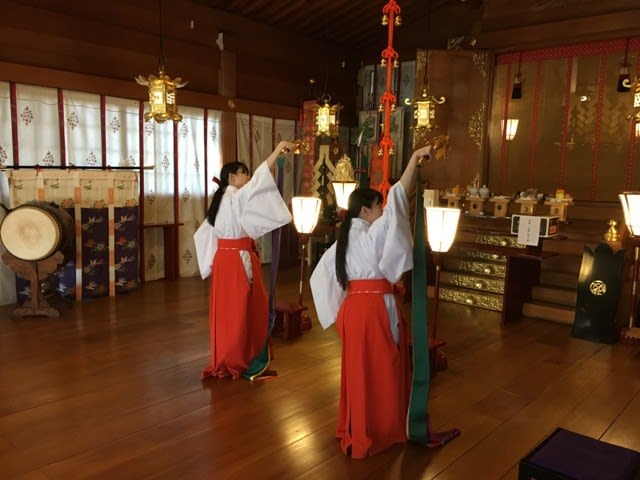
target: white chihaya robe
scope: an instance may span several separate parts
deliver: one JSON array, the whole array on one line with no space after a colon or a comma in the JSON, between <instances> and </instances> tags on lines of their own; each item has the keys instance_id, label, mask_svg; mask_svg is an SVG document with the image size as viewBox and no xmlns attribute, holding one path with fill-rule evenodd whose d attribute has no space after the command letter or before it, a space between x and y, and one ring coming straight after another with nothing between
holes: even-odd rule
<instances>
[{"instance_id":1,"label":"white chihaya robe","mask_svg":"<svg viewBox=\"0 0 640 480\"><path fill-rule=\"evenodd\" d=\"M207 278L211 273L211 269L217 248L217 238L235 238L248 237L255 239L284 225L290 223L292 218L290 212L279 191L266 162L262 162L246 185L238 189L229 185L224 194L216 217L215 226L211 226L206 218L195 233L194 238L198 263L202 278ZM240 251L250 281L252 278L251 267L248 252Z\"/></svg>"},{"instance_id":2,"label":"white chihaya robe","mask_svg":"<svg viewBox=\"0 0 640 480\"><path fill-rule=\"evenodd\" d=\"M371 224L360 218L352 219L346 256L346 270L349 280L385 278L392 283L398 282L402 274L413 267L412 237L409 219L408 199L401 184L396 183L391 188L381 217ZM323 255L311 275L310 284L318 319L324 330L335 323L339 309L346 295L336 277L335 262L336 246L335 242ZM385 294L385 302L394 339L398 342L398 318L393 294Z\"/></svg>"}]
</instances>

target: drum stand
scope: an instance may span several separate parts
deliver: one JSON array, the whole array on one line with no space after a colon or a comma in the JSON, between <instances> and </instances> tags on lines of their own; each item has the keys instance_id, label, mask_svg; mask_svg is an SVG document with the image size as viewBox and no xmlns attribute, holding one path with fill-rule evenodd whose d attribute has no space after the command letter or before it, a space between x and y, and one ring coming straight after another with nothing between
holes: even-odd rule
<instances>
[{"instance_id":1,"label":"drum stand","mask_svg":"<svg viewBox=\"0 0 640 480\"><path fill-rule=\"evenodd\" d=\"M37 261L29 261L20 259L6 251L2 256L3 261L17 274L30 281L31 297L25 303L14 310L14 316L35 316L60 317L59 311L49 305L44 297L40 287L40 281L45 279L51 274L55 272L63 261L64 257L60 250L43 260Z\"/></svg>"}]
</instances>

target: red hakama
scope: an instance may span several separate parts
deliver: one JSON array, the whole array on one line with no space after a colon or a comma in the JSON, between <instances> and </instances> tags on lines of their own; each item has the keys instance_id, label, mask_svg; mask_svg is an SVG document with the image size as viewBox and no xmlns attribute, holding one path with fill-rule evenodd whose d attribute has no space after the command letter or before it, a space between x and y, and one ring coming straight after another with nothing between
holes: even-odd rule
<instances>
[{"instance_id":1,"label":"red hakama","mask_svg":"<svg viewBox=\"0 0 640 480\"><path fill-rule=\"evenodd\" d=\"M264 284L261 264L255 249L255 244L249 237L236 239L218 239L218 249L214 259L210 289L210 303L209 316L211 361L209 366L202 372L202 379L210 377L230 377L237 379L245 373L252 364L252 380L268 367L268 352L265 360L257 358L263 349L268 349L268 299ZM250 283L240 255L241 250L249 251L254 282ZM254 361L260 362L256 370L255 365Z\"/></svg>"},{"instance_id":2,"label":"red hakama","mask_svg":"<svg viewBox=\"0 0 640 480\"><path fill-rule=\"evenodd\" d=\"M396 443L406 442L406 418L409 393L409 360L405 330L398 310L400 328L398 345L393 339L384 298L384 293L393 293L393 286L385 279L355 280L349 282L347 295L339 310L336 326L342 341L342 367L337 436L341 441L341 449L346 454L351 454L352 458L361 458L378 453Z\"/></svg>"}]
</instances>

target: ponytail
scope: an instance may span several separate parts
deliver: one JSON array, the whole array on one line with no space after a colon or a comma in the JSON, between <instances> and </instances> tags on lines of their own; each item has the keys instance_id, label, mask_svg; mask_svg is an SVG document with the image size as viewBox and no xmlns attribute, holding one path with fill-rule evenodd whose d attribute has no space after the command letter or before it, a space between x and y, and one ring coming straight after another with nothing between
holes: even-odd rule
<instances>
[{"instance_id":1,"label":"ponytail","mask_svg":"<svg viewBox=\"0 0 640 480\"><path fill-rule=\"evenodd\" d=\"M346 250L348 245L349 233L353 216L349 210L348 210L345 217L342 221L338 230L338 234L336 244L336 248L335 267L337 279L343 290L346 290L348 281L346 270Z\"/></svg>"},{"instance_id":2,"label":"ponytail","mask_svg":"<svg viewBox=\"0 0 640 480\"><path fill-rule=\"evenodd\" d=\"M346 252L348 247L349 233L351 227L352 219L359 217L361 209L364 206L371 208L375 202L382 203L383 198L380 192L371 188L363 187L354 190L349 196L348 207L345 217L338 230L338 234L336 244L336 250L335 267L337 280L345 291L349 280L346 271Z\"/></svg>"},{"instance_id":3,"label":"ponytail","mask_svg":"<svg viewBox=\"0 0 640 480\"><path fill-rule=\"evenodd\" d=\"M220 178L214 177L214 181L219 185L219 187L214 194L207 213L207 221L213 226L215 225L215 221L220 205L224 193L229 184L229 175L233 173L234 174L240 172L249 173L247 166L241 162L235 161L223 165L220 174Z\"/></svg>"}]
</instances>

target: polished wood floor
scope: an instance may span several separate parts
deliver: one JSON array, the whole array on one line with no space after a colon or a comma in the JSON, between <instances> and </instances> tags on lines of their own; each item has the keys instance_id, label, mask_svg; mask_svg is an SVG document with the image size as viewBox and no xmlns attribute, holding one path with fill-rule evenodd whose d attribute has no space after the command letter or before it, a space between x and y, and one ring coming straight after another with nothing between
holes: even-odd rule
<instances>
[{"instance_id":1,"label":"polished wood floor","mask_svg":"<svg viewBox=\"0 0 640 480\"><path fill-rule=\"evenodd\" d=\"M566 325L526 320L501 328L495 313L442 303L439 331L447 341L448 369L432 381L430 411L435 427L460 427L463 435L439 450L407 444L396 446L379 455L362 461L344 457L334 436L340 368L340 346L334 328L323 332L317 324L297 340L274 339L275 357L273 364L280 376L265 382L211 380L202 384L198 376L208 359L207 282L194 278L168 282L150 282L131 294L61 306L61 318L11 318L12 306L0 307L0 478L5 479L215 479L436 479L441 480L516 479L519 459L558 426L640 451L640 346L604 345L572 338ZM296 270L281 272L278 290L280 298L296 298Z\"/></svg>"}]
</instances>

